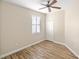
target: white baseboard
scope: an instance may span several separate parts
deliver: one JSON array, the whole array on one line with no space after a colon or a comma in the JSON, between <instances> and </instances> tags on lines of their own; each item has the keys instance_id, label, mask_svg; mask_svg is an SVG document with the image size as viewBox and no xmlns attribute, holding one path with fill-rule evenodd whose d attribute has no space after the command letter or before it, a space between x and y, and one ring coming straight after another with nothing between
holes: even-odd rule
<instances>
[{"instance_id":1,"label":"white baseboard","mask_svg":"<svg viewBox=\"0 0 79 59\"><path fill-rule=\"evenodd\" d=\"M7 56L17 52L22 50L26 48L36 44L41 42L45 40L44 39L39 41L38 41L30 44L21 48L10 52L2 55L1 54L0 59Z\"/></svg>"},{"instance_id":2,"label":"white baseboard","mask_svg":"<svg viewBox=\"0 0 79 59\"><path fill-rule=\"evenodd\" d=\"M67 44L59 42L53 40L49 40L54 42L55 42L55 43L63 45L69 49L75 56L79 58L79 55L70 48Z\"/></svg>"},{"instance_id":3,"label":"white baseboard","mask_svg":"<svg viewBox=\"0 0 79 59\"><path fill-rule=\"evenodd\" d=\"M74 51L66 44L65 45L73 54L79 58L79 55Z\"/></svg>"},{"instance_id":4,"label":"white baseboard","mask_svg":"<svg viewBox=\"0 0 79 59\"><path fill-rule=\"evenodd\" d=\"M58 44L65 45L65 43L60 42L53 40L48 40Z\"/></svg>"}]
</instances>

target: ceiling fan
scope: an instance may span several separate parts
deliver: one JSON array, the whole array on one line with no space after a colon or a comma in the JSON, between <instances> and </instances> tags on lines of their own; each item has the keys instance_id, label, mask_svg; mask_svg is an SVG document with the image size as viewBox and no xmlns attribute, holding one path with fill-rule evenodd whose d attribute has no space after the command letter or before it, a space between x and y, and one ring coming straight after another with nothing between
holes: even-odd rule
<instances>
[{"instance_id":1,"label":"ceiling fan","mask_svg":"<svg viewBox=\"0 0 79 59\"><path fill-rule=\"evenodd\" d=\"M40 10L47 8L48 8L48 11L51 12L51 8L60 9L61 9L61 7L51 6L53 5L58 2L56 1L58 0L53 0L52 2L49 0L47 2L47 4L40 4L46 7L44 7L39 9Z\"/></svg>"}]
</instances>

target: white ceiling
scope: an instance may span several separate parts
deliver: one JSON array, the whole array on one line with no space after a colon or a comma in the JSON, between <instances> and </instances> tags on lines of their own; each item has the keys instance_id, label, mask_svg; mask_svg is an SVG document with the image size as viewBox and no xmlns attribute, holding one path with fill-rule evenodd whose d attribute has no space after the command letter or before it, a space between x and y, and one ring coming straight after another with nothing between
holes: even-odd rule
<instances>
[{"instance_id":1,"label":"white ceiling","mask_svg":"<svg viewBox=\"0 0 79 59\"><path fill-rule=\"evenodd\" d=\"M48 0L3 0L11 3L17 4L24 7L30 8L30 9L38 11L44 13L49 13L47 8L45 9L39 10L39 8L44 7L44 6L39 3L41 3L46 4ZM58 0L58 2L54 5L57 6L61 6L62 8L62 9L58 10L60 9L52 9L52 13L53 12L59 11L63 9L63 4L63 0ZM51 1L52 1L53 0L51 0Z\"/></svg>"}]
</instances>

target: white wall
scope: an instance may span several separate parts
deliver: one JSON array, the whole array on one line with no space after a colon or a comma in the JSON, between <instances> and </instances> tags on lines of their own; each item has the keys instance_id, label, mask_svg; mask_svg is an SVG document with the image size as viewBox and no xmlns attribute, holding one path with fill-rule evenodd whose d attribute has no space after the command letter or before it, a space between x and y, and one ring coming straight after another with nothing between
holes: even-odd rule
<instances>
[{"instance_id":1,"label":"white wall","mask_svg":"<svg viewBox=\"0 0 79 59\"><path fill-rule=\"evenodd\" d=\"M1 13L0 18L1 16L0 23L0 27L1 25L0 30L1 33L0 34L1 34L0 39L0 46L1 44L0 49L1 47L0 55L2 55L6 53L8 53L17 49L21 48L30 44L36 42L40 40L44 40L45 36L45 17L46 15L42 13L37 12L29 9L18 6L17 5L5 2L2 2L2 4L0 4L1 6L1 11L0 15ZM41 33L39 34L32 35L32 18L31 20L32 15L37 15L41 17Z\"/></svg>"},{"instance_id":2,"label":"white wall","mask_svg":"<svg viewBox=\"0 0 79 59\"><path fill-rule=\"evenodd\" d=\"M69 1L67 5L65 5L65 12L66 10L65 19L65 43L75 52L76 52L77 55L79 55L79 0L66 0Z\"/></svg>"},{"instance_id":3,"label":"white wall","mask_svg":"<svg viewBox=\"0 0 79 59\"><path fill-rule=\"evenodd\" d=\"M1 51L1 15L0 17L0 53ZM1 14L1 5L0 6L0 16ZM1 4L1 0L0 3Z\"/></svg>"},{"instance_id":4,"label":"white wall","mask_svg":"<svg viewBox=\"0 0 79 59\"><path fill-rule=\"evenodd\" d=\"M60 10L60 11L52 13L47 14L47 16L46 20L47 18L46 23L46 27L47 39L51 40L54 41L52 40L64 43L65 41L64 28L65 28L64 25L64 13L65 15L64 10Z\"/></svg>"}]
</instances>

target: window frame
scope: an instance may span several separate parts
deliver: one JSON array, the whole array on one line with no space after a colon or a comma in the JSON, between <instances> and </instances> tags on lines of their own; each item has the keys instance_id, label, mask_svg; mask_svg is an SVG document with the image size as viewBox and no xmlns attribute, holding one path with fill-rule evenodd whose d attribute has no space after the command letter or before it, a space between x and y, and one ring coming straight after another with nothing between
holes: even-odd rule
<instances>
[{"instance_id":1,"label":"window frame","mask_svg":"<svg viewBox=\"0 0 79 59\"><path fill-rule=\"evenodd\" d=\"M35 29L32 28L32 31L33 34L38 33L42 32L41 31L41 25L40 27L41 23L40 16L33 15L31 16L36 18L34 19L32 17L32 21L33 23L33 20L35 20L35 24L32 23L32 26L32 27L35 26ZM39 20L39 25L38 22L38 18ZM38 28L39 26L39 30L38 32ZM35 31L34 33L33 31L34 29Z\"/></svg>"}]
</instances>

